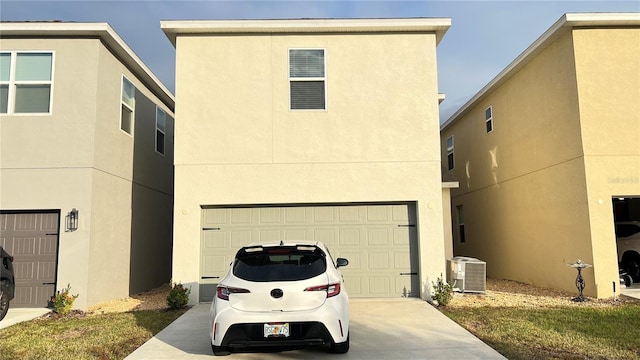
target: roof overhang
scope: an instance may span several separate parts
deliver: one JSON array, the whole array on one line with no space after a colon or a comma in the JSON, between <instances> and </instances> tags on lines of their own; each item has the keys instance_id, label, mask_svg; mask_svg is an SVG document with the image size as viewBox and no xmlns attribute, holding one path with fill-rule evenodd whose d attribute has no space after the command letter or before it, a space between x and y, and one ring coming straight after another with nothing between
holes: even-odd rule
<instances>
[{"instance_id":1,"label":"roof overhang","mask_svg":"<svg viewBox=\"0 0 640 360\"><path fill-rule=\"evenodd\" d=\"M97 38L158 97L174 112L175 99L172 93L166 87L113 29L108 23L82 23L60 22L0 22L0 38L40 38L44 37L63 38Z\"/></svg>"},{"instance_id":2,"label":"roof overhang","mask_svg":"<svg viewBox=\"0 0 640 360\"><path fill-rule=\"evenodd\" d=\"M161 28L174 46L176 46L176 38L181 35L224 34L304 34L321 33L325 34L366 33L434 33L436 37L436 45L440 42L451 25L451 18L400 18L398 19L290 19L268 20L179 20L161 21Z\"/></svg>"},{"instance_id":3,"label":"roof overhang","mask_svg":"<svg viewBox=\"0 0 640 360\"><path fill-rule=\"evenodd\" d=\"M640 26L640 13L566 13L512 62L457 111L446 121L441 125L440 130L443 131L471 110L476 104L484 99L488 94L508 80L512 75L516 73L536 56L563 35L574 28L590 28L623 27Z\"/></svg>"}]
</instances>

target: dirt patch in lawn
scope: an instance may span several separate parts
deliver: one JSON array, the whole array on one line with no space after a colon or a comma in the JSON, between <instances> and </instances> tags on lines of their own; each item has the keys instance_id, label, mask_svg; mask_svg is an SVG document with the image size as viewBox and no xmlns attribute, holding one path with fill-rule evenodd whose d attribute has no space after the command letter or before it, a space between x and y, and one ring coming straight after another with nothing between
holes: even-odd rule
<instances>
[{"instance_id":1,"label":"dirt patch in lawn","mask_svg":"<svg viewBox=\"0 0 640 360\"><path fill-rule=\"evenodd\" d=\"M486 293L456 293L447 307L480 307L484 306L501 307L552 307L574 305L579 304L583 306L593 306L597 307L610 306L615 306L624 303L640 303L640 300L635 299L623 296L619 296L615 302L613 299L597 299L589 298L589 301L580 303L574 302L572 299L576 297L578 292L572 293L560 290L550 289L508 280L502 280L487 278L486 287Z\"/></svg>"},{"instance_id":2,"label":"dirt patch in lawn","mask_svg":"<svg viewBox=\"0 0 640 360\"><path fill-rule=\"evenodd\" d=\"M167 301L167 297L171 288L169 283L157 288L140 293L123 299L119 299L106 302L99 303L92 306L88 309L88 313L101 314L117 312L139 311L146 310L164 310L168 309Z\"/></svg>"}]
</instances>

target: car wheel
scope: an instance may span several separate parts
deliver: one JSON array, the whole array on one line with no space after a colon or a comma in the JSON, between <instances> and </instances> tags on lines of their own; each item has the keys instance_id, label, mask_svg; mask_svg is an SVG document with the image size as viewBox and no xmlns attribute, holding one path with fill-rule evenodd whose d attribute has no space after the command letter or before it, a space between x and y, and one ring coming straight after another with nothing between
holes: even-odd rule
<instances>
[{"instance_id":1,"label":"car wheel","mask_svg":"<svg viewBox=\"0 0 640 360\"><path fill-rule=\"evenodd\" d=\"M343 354L348 352L349 348L349 336L348 334L346 341L341 343L333 343L332 341L331 347L331 351L332 353Z\"/></svg>"},{"instance_id":2,"label":"car wheel","mask_svg":"<svg viewBox=\"0 0 640 360\"><path fill-rule=\"evenodd\" d=\"M218 346L212 345L212 350L215 356L225 356L230 355L230 352L228 347L222 346Z\"/></svg>"},{"instance_id":3,"label":"car wheel","mask_svg":"<svg viewBox=\"0 0 640 360\"><path fill-rule=\"evenodd\" d=\"M624 274L625 275L621 275L621 280L624 284L626 287L630 287L633 283L631 276Z\"/></svg>"},{"instance_id":4,"label":"car wheel","mask_svg":"<svg viewBox=\"0 0 640 360\"><path fill-rule=\"evenodd\" d=\"M634 282L640 282L640 254L633 254L629 255L625 254L622 261L622 267L627 274L631 276Z\"/></svg>"},{"instance_id":5,"label":"car wheel","mask_svg":"<svg viewBox=\"0 0 640 360\"><path fill-rule=\"evenodd\" d=\"M8 311L9 307L9 295L7 291L5 291L6 284L7 283L3 281L0 285L0 321L4 318Z\"/></svg>"}]
</instances>

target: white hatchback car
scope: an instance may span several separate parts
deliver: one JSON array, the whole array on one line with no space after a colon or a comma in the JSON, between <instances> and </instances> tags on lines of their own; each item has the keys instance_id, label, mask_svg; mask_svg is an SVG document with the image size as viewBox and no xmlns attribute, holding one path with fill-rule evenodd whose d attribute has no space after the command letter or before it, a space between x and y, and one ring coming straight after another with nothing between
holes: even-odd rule
<instances>
[{"instance_id":1,"label":"white hatchback car","mask_svg":"<svg viewBox=\"0 0 640 360\"><path fill-rule=\"evenodd\" d=\"M328 344L333 353L346 353L349 348L349 300L339 268L348 265L348 259L339 258L334 262L326 246L320 242L300 241L286 242L282 241L278 243L263 243L243 247L237 253L227 273L220 281L210 309L209 327L212 349L215 355L227 355L234 349L269 346L296 347Z\"/></svg>"}]
</instances>

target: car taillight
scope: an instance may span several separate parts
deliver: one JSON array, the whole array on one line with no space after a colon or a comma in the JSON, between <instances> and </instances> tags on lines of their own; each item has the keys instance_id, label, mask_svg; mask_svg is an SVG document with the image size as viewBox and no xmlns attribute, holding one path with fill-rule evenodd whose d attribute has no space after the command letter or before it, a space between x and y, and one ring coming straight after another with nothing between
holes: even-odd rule
<instances>
[{"instance_id":1,"label":"car taillight","mask_svg":"<svg viewBox=\"0 0 640 360\"><path fill-rule=\"evenodd\" d=\"M328 298L335 296L339 294L341 290L341 287L340 283L335 283L333 284L310 287L305 289L305 291L326 291L327 295L327 299Z\"/></svg>"},{"instance_id":2,"label":"car taillight","mask_svg":"<svg viewBox=\"0 0 640 360\"><path fill-rule=\"evenodd\" d=\"M230 294L239 293L250 293L250 291L246 289L241 288L237 288L222 286L218 286L217 289L217 297L220 299L224 300L228 300Z\"/></svg>"},{"instance_id":3,"label":"car taillight","mask_svg":"<svg viewBox=\"0 0 640 360\"><path fill-rule=\"evenodd\" d=\"M14 262L14 257L13 256L9 256L9 260L12 262Z\"/></svg>"}]
</instances>

